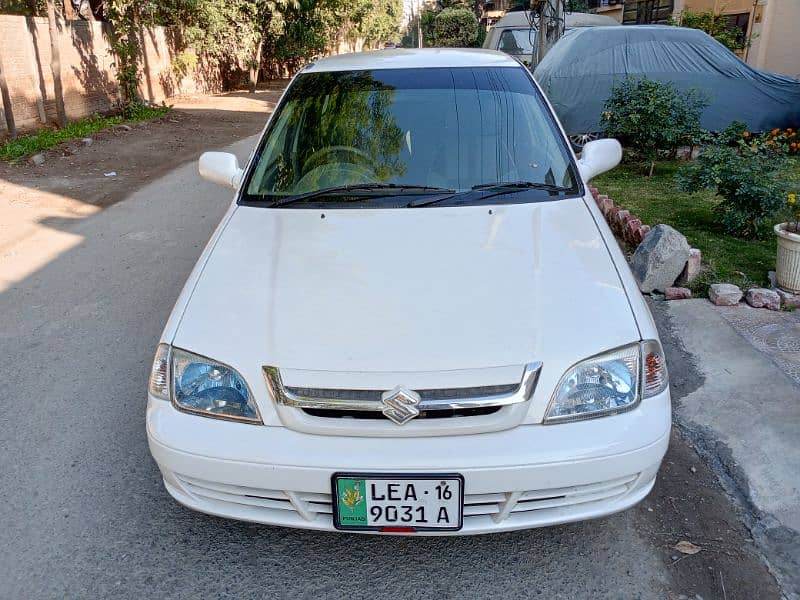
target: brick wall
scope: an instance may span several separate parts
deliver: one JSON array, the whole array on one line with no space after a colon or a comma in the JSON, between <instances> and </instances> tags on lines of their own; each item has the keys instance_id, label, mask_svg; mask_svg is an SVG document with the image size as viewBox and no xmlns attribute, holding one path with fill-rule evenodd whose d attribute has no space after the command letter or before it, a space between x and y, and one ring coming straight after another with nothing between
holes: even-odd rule
<instances>
[{"instance_id":1,"label":"brick wall","mask_svg":"<svg viewBox=\"0 0 800 600\"><path fill-rule=\"evenodd\" d=\"M0 57L12 100L13 114L18 130L33 129L56 119L52 72L50 68L50 42L47 19L0 14ZM61 61L61 75L67 119L75 119L111 110L118 101L118 87L116 83L113 58L108 40L108 25L97 21L59 21L59 45ZM217 79L200 69L185 77L177 78L171 64L176 53L169 43L169 37L164 28L156 27L142 30L140 39L143 49L140 90L141 96L156 103L175 95L209 91L217 87ZM5 117L0 119L0 136L6 131Z\"/></svg>"}]
</instances>

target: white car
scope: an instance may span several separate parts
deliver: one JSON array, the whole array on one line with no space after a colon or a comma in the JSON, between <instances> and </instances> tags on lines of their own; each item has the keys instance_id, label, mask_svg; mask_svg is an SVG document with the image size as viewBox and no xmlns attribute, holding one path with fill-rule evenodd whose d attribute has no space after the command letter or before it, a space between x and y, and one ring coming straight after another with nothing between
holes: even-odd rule
<instances>
[{"instance_id":1,"label":"white car","mask_svg":"<svg viewBox=\"0 0 800 600\"><path fill-rule=\"evenodd\" d=\"M527 69L504 53L481 50L401 50L334 56L306 66L289 85L244 170L230 154L208 153L199 159L202 176L237 189L234 200L195 267L165 327L152 367L146 422L150 448L171 496L189 508L229 518L308 529L405 534L472 534L505 531L601 517L634 506L650 492L668 444L671 411L666 366L655 325L612 234L587 190L587 179L618 164L622 150L614 139L589 143L577 162L553 113Z\"/></svg>"}]
</instances>

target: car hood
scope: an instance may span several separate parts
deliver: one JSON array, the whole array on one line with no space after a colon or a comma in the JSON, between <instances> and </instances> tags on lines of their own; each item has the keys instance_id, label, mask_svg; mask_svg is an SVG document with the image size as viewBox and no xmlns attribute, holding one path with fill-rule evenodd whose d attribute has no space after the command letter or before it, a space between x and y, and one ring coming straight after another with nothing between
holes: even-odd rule
<instances>
[{"instance_id":1,"label":"car hood","mask_svg":"<svg viewBox=\"0 0 800 600\"><path fill-rule=\"evenodd\" d=\"M319 210L240 207L235 210L210 253L184 309L173 342L176 346L223 361L240 370L249 382L260 378L261 365L275 365L298 385L312 383L324 387L392 389L403 372L403 383L410 386L495 385L519 379L522 364L543 361L542 379L553 385L568 366L586 357L639 339L639 332L618 273L589 210L580 198L516 205L363 210L359 209ZM431 381L429 374L482 374L457 381Z\"/></svg>"}]
</instances>

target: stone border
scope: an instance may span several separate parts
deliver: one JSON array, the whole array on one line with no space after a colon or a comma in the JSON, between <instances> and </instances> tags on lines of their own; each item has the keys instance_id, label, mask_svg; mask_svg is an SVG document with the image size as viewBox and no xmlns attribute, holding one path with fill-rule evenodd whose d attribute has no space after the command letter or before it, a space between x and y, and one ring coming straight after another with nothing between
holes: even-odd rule
<instances>
[{"instance_id":1,"label":"stone border","mask_svg":"<svg viewBox=\"0 0 800 600\"><path fill-rule=\"evenodd\" d=\"M651 227L643 223L641 219L629 211L621 208L614 203L613 199L606 195L600 194L596 187L589 187L590 192L609 226L615 234L634 247L638 246L651 231ZM702 269L702 252L696 248L691 248L689 258L683 272L676 280L676 285L682 285L693 281L700 273ZM682 290L686 288L675 288Z\"/></svg>"},{"instance_id":2,"label":"stone border","mask_svg":"<svg viewBox=\"0 0 800 600\"><path fill-rule=\"evenodd\" d=\"M642 220L627 210L619 208L609 196L600 194L598 189L594 187L590 187L590 192L595 201L614 233L623 239L628 243L635 246L641 243L650 231L650 226L643 224Z\"/></svg>"},{"instance_id":3,"label":"stone border","mask_svg":"<svg viewBox=\"0 0 800 600\"><path fill-rule=\"evenodd\" d=\"M735 306L740 304L742 299L752 307L773 310L789 310L800 309L800 295L794 295L777 288L774 282L774 272L770 272L771 288L752 288L744 291L732 284L711 284L709 291L709 300L717 306ZM619 237L632 246L637 247L651 231L651 227L642 223L641 219L627 210L619 208L609 196L601 194L597 187L588 187L592 196L610 228ZM680 286L694 280L702 271L702 254L699 249L691 248L690 255L683 272L677 279L674 285ZM684 287L668 287L664 294L666 300L677 300L691 298L691 291Z\"/></svg>"}]
</instances>

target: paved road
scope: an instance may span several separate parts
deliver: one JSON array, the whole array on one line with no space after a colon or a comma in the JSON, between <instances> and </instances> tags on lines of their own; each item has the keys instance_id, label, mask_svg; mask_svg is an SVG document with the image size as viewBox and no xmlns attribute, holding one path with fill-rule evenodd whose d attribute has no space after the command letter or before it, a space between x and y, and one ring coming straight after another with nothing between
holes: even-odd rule
<instances>
[{"instance_id":1,"label":"paved road","mask_svg":"<svg viewBox=\"0 0 800 600\"><path fill-rule=\"evenodd\" d=\"M407 597L678 598L680 593L711 598L775 598L780 594L714 477L682 439L676 436L655 493L636 509L599 521L517 533L469 538L393 538L311 533L231 522L190 512L168 498L146 446L144 427L145 388L151 359L161 328L186 277L228 203L227 192L198 180L194 165L186 165L101 212L75 219L53 218L44 221L57 237L67 233L73 242L35 271L0 293L0 379L3 391L0 420L0 598L358 597L387 598ZM701 554L681 557L670 547L684 538L703 546ZM691 390L696 377L688 366L677 378L676 396ZM243 156L254 142L250 138L235 148Z\"/></svg>"}]
</instances>

